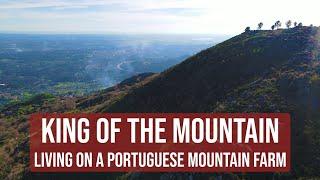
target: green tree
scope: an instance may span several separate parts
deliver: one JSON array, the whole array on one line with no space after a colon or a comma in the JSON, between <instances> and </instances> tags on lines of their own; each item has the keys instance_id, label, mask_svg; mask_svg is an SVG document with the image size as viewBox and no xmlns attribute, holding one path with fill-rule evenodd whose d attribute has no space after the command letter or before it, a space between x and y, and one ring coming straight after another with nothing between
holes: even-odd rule
<instances>
[{"instance_id":1,"label":"green tree","mask_svg":"<svg viewBox=\"0 0 320 180\"><path fill-rule=\"evenodd\" d=\"M292 25L292 21L290 20L289 19L286 23L286 27L289 29L291 26Z\"/></svg>"},{"instance_id":2,"label":"green tree","mask_svg":"<svg viewBox=\"0 0 320 180\"><path fill-rule=\"evenodd\" d=\"M245 32L249 32L251 30L250 27L246 27L245 30Z\"/></svg>"},{"instance_id":3,"label":"green tree","mask_svg":"<svg viewBox=\"0 0 320 180\"><path fill-rule=\"evenodd\" d=\"M263 26L263 23L261 21L258 25L258 30L261 30Z\"/></svg>"},{"instance_id":4,"label":"green tree","mask_svg":"<svg viewBox=\"0 0 320 180\"><path fill-rule=\"evenodd\" d=\"M277 20L279 21L276 21L275 25L275 29L276 27L277 29L281 27L282 23L281 25L281 21Z\"/></svg>"}]
</instances>

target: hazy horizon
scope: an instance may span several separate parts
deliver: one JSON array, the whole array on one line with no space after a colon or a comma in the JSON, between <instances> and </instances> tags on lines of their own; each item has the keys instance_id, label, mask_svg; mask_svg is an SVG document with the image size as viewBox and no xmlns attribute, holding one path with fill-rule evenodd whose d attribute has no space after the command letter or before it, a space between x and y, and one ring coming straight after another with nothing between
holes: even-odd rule
<instances>
[{"instance_id":1,"label":"hazy horizon","mask_svg":"<svg viewBox=\"0 0 320 180\"><path fill-rule=\"evenodd\" d=\"M274 0L265 1L249 0L244 1L232 0L226 0L222 1L214 0L134 0L41 0L0 0L0 32L5 33L59 34L202 34L233 35L241 33L247 25L256 30L257 23L264 22L264 29L270 29L271 25L277 20L281 20L283 23L288 20L300 22L306 25L312 24L316 25L320 24L318 18L320 14L318 10L320 3L315 0L304 1L294 0L284 0L280 1Z\"/></svg>"},{"instance_id":2,"label":"hazy horizon","mask_svg":"<svg viewBox=\"0 0 320 180\"><path fill-rule=\"evenodd\" d=\"M125 36L138 36L142 35L149 36L221 36L230 37L237 34L224 34L196 33L186 33L168 32L161 33L161 32L156 33L150 32L75 32L64 32L44 31L1 31L0 29L0 34L5 35L5 34L10 35L76 35L91 35L96 36L94 35L101 36L106 36L111 35L120 36L124 35Z\"/></svg>"}]
</instances>

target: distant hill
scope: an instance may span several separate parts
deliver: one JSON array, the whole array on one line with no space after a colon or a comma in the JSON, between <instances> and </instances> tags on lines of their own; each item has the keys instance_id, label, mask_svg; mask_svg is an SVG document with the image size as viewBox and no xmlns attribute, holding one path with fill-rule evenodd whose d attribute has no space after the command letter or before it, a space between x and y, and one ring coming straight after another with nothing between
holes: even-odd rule
<instances>
[{"instance_id":1,"label":"distant hill","mask_svg":"<svg viewBox=\"0 0 320 180\"><path fill-rule=\"evenodd\" d=\"M320 111L320 94L319 29L315 27L298 27L290 29L283 29L272 31L252 31L243 33L215 46L205 50L187 59L181 63L159 74L145 74L134 77L114 87L80 98L62 98L45 95L35 97L26 102L22 102L8 106L1 111L0 138L0 157L5 161L0 161L0 176L21 177L29 177L26 166L28 162L27 118L30 113L39 111L48 112L180 112L290 112L292 117L292 169L290 173L284 174L277 173L269 174L224 174L223 177L232 179L243 178L286 179L320 177ZM135 179L161 178L165 179L186 178L184 174L153 174L117 175L123 178L128 177ZM194 179L200 179L218 176L215 174L193 174Z\"/></svg>"}]
</instances>

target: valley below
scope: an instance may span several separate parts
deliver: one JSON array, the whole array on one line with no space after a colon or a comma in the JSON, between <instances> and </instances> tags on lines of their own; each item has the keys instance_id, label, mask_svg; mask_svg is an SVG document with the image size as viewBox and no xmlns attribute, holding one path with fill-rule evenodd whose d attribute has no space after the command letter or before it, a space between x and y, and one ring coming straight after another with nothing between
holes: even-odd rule
<instances>
[{"instance_id":1,"label":"valley below","mask_svg":"<svg viewBox=\"0 0 320 180\"><path fill-rule=\"evenodd\" d=\"M200 35L196 36L169 35L67 35L0 34L0 105L29 98L33 95L40 93L50 93L55 95L72 96L84 95L88 93L112 86L131 76L146 72L160 72L178 63L203 49L213 45L227 37L221 36Z\"/></svg>"}]
</instances>

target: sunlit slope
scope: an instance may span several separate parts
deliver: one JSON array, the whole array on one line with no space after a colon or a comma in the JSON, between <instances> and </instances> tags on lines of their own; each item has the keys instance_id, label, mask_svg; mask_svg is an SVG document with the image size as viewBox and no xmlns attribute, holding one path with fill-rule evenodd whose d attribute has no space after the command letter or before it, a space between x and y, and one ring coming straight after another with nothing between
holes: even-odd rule
<instances>
[{"instance_id":1,"label":"sunlit slope","mask_svg":"<svg viewBox=\"0 0 320 180\"><path fill-rule=\"evenodd\" d=\"M320 58L319 54L320 46L319 28L313 27L298 27L292 29L269 31L256 31L244 33L218 45L201 52L163 73L152 81L128 94L112 105L102 110L109 112L288 112L291 116L292 167L290 174L276 175L280 178L307 177L316 177L320 176L320 101Z\"/></svg>"}]
</instances>

